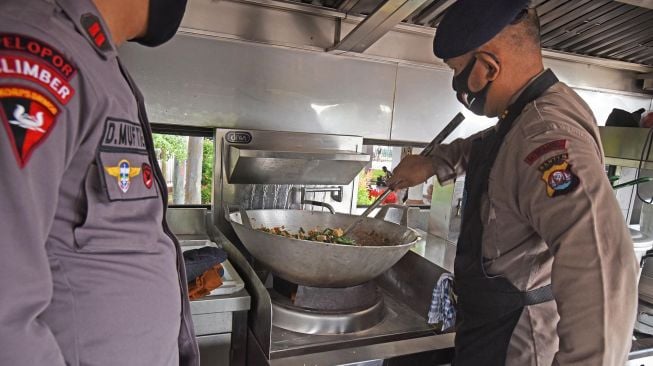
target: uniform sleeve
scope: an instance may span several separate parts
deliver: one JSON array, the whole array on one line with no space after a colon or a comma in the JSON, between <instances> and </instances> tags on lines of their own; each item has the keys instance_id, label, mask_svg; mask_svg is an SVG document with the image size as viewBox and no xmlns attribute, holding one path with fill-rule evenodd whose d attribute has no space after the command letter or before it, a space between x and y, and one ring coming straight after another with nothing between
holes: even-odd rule
<instances>
[{"instance_id":1,"label":"uniform sleeve","mask_svg":"<svg viewBox=\"0 0 653 366\"><path fill-rule=\"evenodd\" d=\"M29 77L16 78L0 73L0 172L0 185L2 192L0 203L0 242L3 251L0 257L0 292L2 296L0 303L0 365L25 366L42 365L65 366L62 353L52 332L41 318L52 299L53 287L51 268L46 250L46 245L60 199L58 192L75 143L75 126L78 126L79 104L77 97L72 97L72 86L76 81L67 81L63 73L54 81L56 74L46 61L16 53L0 53L6 66L16 73L19 67L28 67L32 70L39 70L39 81ZM70 90L62 89L64 85L70 85ZM57 85L57 90L51 91L52 85Z\"/></svg>"},{"instance_id":2,"label":"uniform sleeve","mask_svg":"<svg viewBox=\"0 0 653 366\"><path fill-rule=\"evenodd\" d=\"M448 144L437 145L430 155L435 174L440 184L444 185L449 183L458 177L465 174L470 154L473 141L489 131L489 128L464 139L455 139L452 143Z\"/></svg>"},{"instance_id":3,"label":"uniform sleeve","mask_svg":"<svg viewBox=\"0 0 653 366\"><path fill-rule=\"evenodd\" d=\"M631 239L621 212L605 173L600 148L587 131L567 126L559 126L532 136L527 136L519 153L518 196L520 210L548 245L554 257L552 273L552 287L560 318L557 328L560 344L553 365L623 365L630 349L636 306L636 266Z\"/></svg>"}]
</instances>

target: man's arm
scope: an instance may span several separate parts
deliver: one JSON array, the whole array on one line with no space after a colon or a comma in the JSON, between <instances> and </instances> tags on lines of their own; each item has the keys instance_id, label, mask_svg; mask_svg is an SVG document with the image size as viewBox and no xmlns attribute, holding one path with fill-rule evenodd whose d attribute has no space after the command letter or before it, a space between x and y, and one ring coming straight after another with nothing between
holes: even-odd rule
<instances>
[{"instance_id":1,"label":"man's arm","mask_svg":"<svg viewBox=\"0 0 653 366\"><path fill-rule=\"evenodd\" d=\"M0 259L0 365L25 366L44 365L65 366L61 350L48 326L41 320L41 316L52 300L53 280L46 245L59 201L59 187L77 143L79 111L78 82L79 75L66 74L67 69L56 66L66 65L63 57L53 62L51 56L57 52L50 44L34 37L28 37L33 45L39 44L49 52L42 58L20 51L0 52L3 63L16 72L0 74L0 185L2 192L0 203L0 243L2 250ZM13 21L0 17L4 29L20 28ZM34 71L19 77L12 77L17 71L28 69ZM18 42L16 37L22 37L11 32L11 42Z\"/></svg>"},{"instance_id":2,"label":"man's arm","mask_svg":"<svg viewBox=\"0 0 653 366\"><path fill-rule=\"evenodd\" d=\"M39 318L50 302L53 290L53 284L46 249L46 240L54 219L58 198L58 189L65 166L65 137L66 123L58 106L53 119L51 111L46 111L40 116L47 121L52 118L53 124L48 127L42 125L31 130L24 127L29 125L31 116L38 122L39 118L34 110L42 106L37 100L48 95L27 84L8 83L0 78L0 117L2 126L0 132L0 183L3 193L0 202L0 239L3 253L0 257L0 291L3 295L0 304L0 364L20 366L39 365L64 365L61 352L50 330ZM21 121L18 117L22 107L26 110ZM34 141L32 147L28 146L31 137ZM5 96L12 93L12 98Z\"/></svg>"},{"instance_id":3,"label":"man's arm","mask_svg":"<svg viewBox=\"0 0 653 366\"><path fill-rule=\"evenodd\" d=\"M428 157L424 157L416 155L408 156L404 158L394 171L392 177L389 181L389 185L394 189L400 189L414 186L423 182L435 175L442 186L450 183L459 176L465 174L471 150L472 142L486 133L489 129L475 134L464 139L457 139L449 144L436 145Z\"/></svg>"},{"instance_id":4,"label":"man's arm","mask_svg":"<svg viewBox=\"0 0 653 366\"><path fill-rule=\"evenodd\" d=\"M552 273L552 287L560 318L557 329L560 340L559 350L554 359L554 365L622 365L630 348L636 305L636 266L631 239L619 207L605 173L600 150L590 134L579 128L558 125L543 133L527 136L519 153L518 198L520 210L549 246L554 258Z\"/></svg>"}]
</instances>

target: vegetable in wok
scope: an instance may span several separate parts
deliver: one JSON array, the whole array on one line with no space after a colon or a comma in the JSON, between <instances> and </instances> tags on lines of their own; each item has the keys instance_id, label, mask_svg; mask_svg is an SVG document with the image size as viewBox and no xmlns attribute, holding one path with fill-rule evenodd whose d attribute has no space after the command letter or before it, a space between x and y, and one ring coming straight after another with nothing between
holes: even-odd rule
<instances>
[{"instance_id":1,"label":"vegetable in wok","mask_svg":"<svg viewBox=\"0 0 653 366\"><path fill-rule=\"evenodd\" d=\"M358 245L354 239L344 236L344 230L340 228L312 229L307 232L301 227L297 233L292 233L286 230L284 226L276 227L270 228L264 227L257 229L259 230L268 233L294 239L314 241L326 243L330 243L348 245Z\"/></svg>"}]
</instances>

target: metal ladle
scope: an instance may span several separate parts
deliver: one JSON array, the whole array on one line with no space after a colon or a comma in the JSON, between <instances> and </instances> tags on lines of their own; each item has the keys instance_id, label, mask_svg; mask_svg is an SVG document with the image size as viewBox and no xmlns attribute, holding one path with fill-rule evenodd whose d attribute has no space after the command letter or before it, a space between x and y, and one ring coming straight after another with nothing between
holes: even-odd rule
<instances>
[{"instance_id":1,"label":"metal ladle","mask_svg":"<svg viewBox=\"0 0 653 366\"><path fill-rule=\"evenodd\" d=\"M462 123L465 118L462 113L458 113L445 127L422 151L419 155L425 157L430 155L436 145L441 143ZM357 226L375 209L384 201L393 190L391 188L387 188L362 214L345 229L343 237L347 235Z\"/></svg>"}]
</instances>

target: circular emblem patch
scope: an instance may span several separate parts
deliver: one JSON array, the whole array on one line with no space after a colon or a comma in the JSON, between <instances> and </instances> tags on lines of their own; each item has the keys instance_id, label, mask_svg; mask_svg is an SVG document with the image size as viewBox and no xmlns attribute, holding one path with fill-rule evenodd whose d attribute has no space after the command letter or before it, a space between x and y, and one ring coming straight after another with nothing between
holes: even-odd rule
<instances>
[{"instance_id":1,"label":"circular emblem patch","mask_svg":"<svg viewBox=\"0 0 653 366\"><path fill-rule=\"evenodd\" d=\"M566 170L558 170L551 173L548 179L548 183L550 187L557 191L567 189L571 185L572 181L572 176L570 172Z\"/></svg>"}]
</instances>

